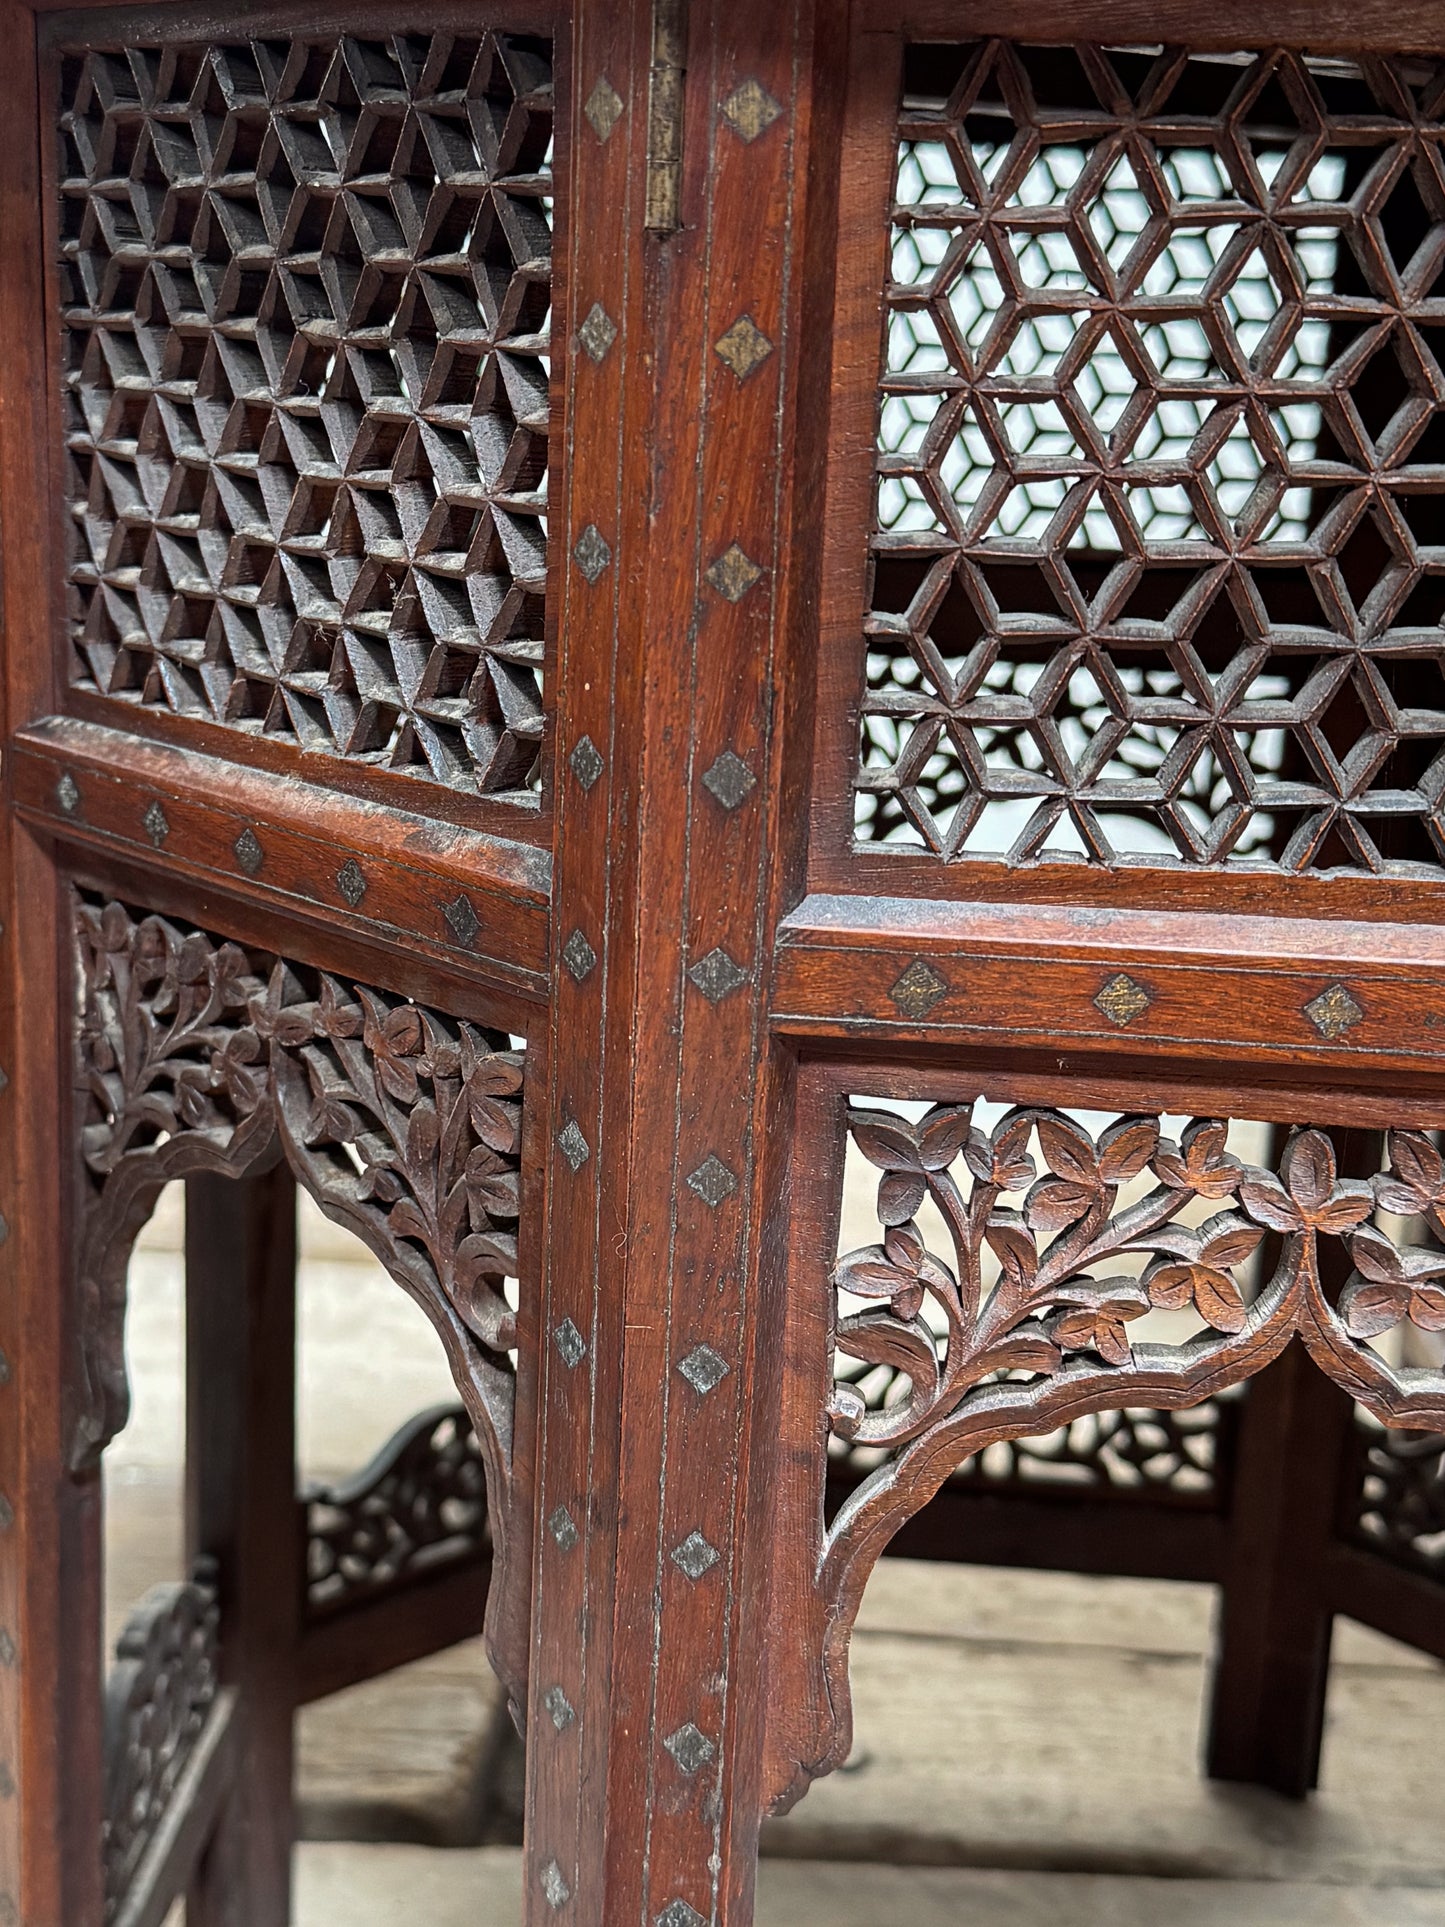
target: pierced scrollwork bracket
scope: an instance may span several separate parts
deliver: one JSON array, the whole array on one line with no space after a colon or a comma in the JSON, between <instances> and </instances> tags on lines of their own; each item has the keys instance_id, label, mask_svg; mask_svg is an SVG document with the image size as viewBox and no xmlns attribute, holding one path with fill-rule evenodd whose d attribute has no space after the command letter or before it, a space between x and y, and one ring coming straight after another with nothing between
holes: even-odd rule
<instances>
[{"instance_id":1,"label":"pierced scrollwork bracket","mask_svg":"<svg viewBox=\"0 0 1445 1927\"><path fill-rule=\"evenodd\" d=\"M107 1922L116 1917L164 1820L182 1774L197 1747L217 1699L220 1683L219 1648L220 1610L213 1564L201 1561L189 1583L157 1587L135 1611L122 1634L107 1687L105 1721L106 1789L102 1844Z\"/></svg>"},{"instance_id":2,"label":"pierced scrollwork bracket","mask_svg":"<svg viewBox=\"0 0 1445 1927\"><path fill-rule=\"evenodd\" d=\"M1165 1411L1201 1402L1256 1373L1297 1336L1324 1371L1384 1423L1445 1430L1445 1374L1394 1364L1376 1341L1398 1325L1445 1330L1445 1159L1426 1131L1391 1128L1368 1173L1341 1176L1333 1136L1313 1127L1276 1133L1272 1170L1233 1154L1226 1120L1197 1118L1172 1142L1157 1115L1125 1115L1095 1134L1063 1110L1020 1106L981 1127L972 1104L943 1104L911 1122L894 1112L853 1105L846 1126L855 1148L876 1171L881 1241L841 1257L827 1272L835 1298L831 1342L845 1362L828 1395L827 1430L842 1448L872 1453L875 1463L821 1529L814 1580L819 1674L802 1695L823 1713L812 1731L816 1751L775 1798L782 1807L846 1756L851 1734L847 1658L852 1625L868 1574L894 1534L961 1464L993 1443L1048 1433L1094 1411L1144 1407ZM1178 1343L1139 1342L1136 1322L1154 1310L1192 1316L1194 1335Z\"/></svg>"},{"instance_id":3,"label":"pierced scrollwork bracket","mask_svg":"<svg viewBox=\"0 0 1445 1927\"><path fill-rule=\"evenodd\" d=\"M283 1158L323 1210L362 1239L436 1326L478 1438L486 1471L492 1537L499 1558L507 1516L512 1442L514 1317L504 1285L516 1272L523 1060L504 1036L368 987L261 954L167 919L76 894L77 1088L82 1194L79 1279L82 1343L71 1451L75 1469L90 1467L125 1420L129 1403L124 1360L125 1274L131 1245L166 1181L204 1171L239 1177Z\"/></svg>"}]
</instances>

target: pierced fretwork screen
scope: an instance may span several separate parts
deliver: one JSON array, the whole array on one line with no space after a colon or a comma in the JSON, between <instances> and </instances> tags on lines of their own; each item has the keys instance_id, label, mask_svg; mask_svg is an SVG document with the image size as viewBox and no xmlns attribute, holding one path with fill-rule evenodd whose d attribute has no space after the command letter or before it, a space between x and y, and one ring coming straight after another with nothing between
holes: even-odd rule
<instances>
[{"instance_id":1,"label":"pierced fretwork screen","mask_svg":"<svg viewBox=\"0 0 1445 1927\"><path fill-rule=\"evenodd\" d=\"M958 857L1252 865L1438 875L1445 848L1445 122L1445 65L1401 59L1364 61L993 43L911 50L901 119L882 391L867 679L855 818L858 837Z\"/></svg>"},{"instance_id":2,"label":"pierced fretwork screen","mask_svg":"<svg viewBox=\"0 0 1445 1927\"><path fill-rule=\"evenodd\" d=\"M540 746L550 317L552 60L546 42L477 33L115 48L64 62L60 105L62 288L73 545L69 568L75 680L107 695L431 778L458 790L523 795L536 784Z\"/></svg>"}]
</instances>

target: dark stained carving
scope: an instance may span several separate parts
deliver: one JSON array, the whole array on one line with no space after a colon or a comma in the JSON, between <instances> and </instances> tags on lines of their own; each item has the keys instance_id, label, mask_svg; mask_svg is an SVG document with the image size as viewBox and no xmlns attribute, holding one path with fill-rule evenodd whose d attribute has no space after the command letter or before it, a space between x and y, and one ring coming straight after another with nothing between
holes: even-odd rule
<instances>
[{"instance_id":1,"label":"dark stained carving","mask_svg":"<svg viewBox=\"0 0 1445 1927\"><path fill-rule=\"evenodd\" d=\"M1431 155L1445 108L1445 68L1377 57L1359 66L1283 52L1205 59L1177 50L1034 47L995 41L917 51L902 108L881 389L877 497L857 799L857 833L942 856L1170 863L1438 874L1445 838L1438 802L1445 763L1445 706L1438 694L1441 363L1431 329L1442 206Z\"/></svg>"},{"instance_id":2,"label":"dark stained carving","mask_svg":"<svg viewBox=\"0 0 1445 1927\"><path fill-rule=\"evenodd\" d=\"M453 789L516 794L535 784L540 747L550 320L552 74L549 43L476 29L471 32L99 48L65 64L60 112L63 330L68 416L71 618L76 680L120 702L157 707L354 760L415 772Z\"/></svg>"},{"instance_id":3,"label":"dark stained carving","mask_svg":"<svg viewBox=\"0 0 1445 1927\"><path fill-rule=\"evenodd\" d=\"M1438 1432L1422 1433L1390 1431L1363 1415L1360 1422L1363 1467L1352 1536L1369 1550L1393 1562L1445 1583L1445 1437Z\"/></svg>"},{"instance_id":4,"label":"dark stained carving","mask_svg":"<svg viewBox=\"0 0 1445 1927\"><path fill-rule=\"evenodd\" d=\"M1180 1411L1134 1407L1085 1413L1057 1431L1040 1436L1000 1439L969 1456L950 1475L951 1482L981 1491L1140 1491L1193 1504L1217 1499L1219 1447L1225 1422L1222 1402L1212 1400ZM845 1382L855 1383L869 1410L880 1410L903 1394L899 1372L840 1357L837 1376ZM873 1469L877 1454L836 1436L829 1440L830 1487L844 1471L859 1483Z\"/></svg>"},{"instance_id":5,"label":"dark stained carving","mask_svg":"<svg viewBox=\"0 0 1445 1927\"><path fill-rule=\"evenodd\" d=\"M383 1591L399 1588L441 1568L485 1560L490 1548L484 1466L474 1428L463 1407L443 1407L419 1413L383 1449L369 1466L341 1486L315 1486L306 1491L308 1555L307 1609L312 1618L330 1615Z\"/></svg>"},{"instance_id":6,"label":"dark stained carving","mask_svg":"<svg viewBox=\"0 0 1445 1927\"><path fill-rule=\"evenodd\" d=\"M1190 1120L1177 1142L1162 1134L1159 1116L1125 1115L1095 1133L1061 1110L1021 1106L979 1125L973 1104L937 1105L918 1122L860 1104L848 1111L848 1130L862 1156L877 1169L881 1243L846 1254L830 1273L839 1302L833 1340L843 1362L828 1404L834 1452L869 1454L874 1466L846 1496L825 1531L818 1579L828 1624L823 1660L831 1701L842 1717L824 1770L846 1751L846 1653L850 1624L868 1572L891 1536L957 1469L999 1441L1045 1436L1094 1411L1192 1405L1250 1377L1298 1335L1321 1367L1382 1421L1445 1428L1445 1374L1393 1366L1371 1342L1407 1320L1430 1331L1445 1328L1445 1164L1427 1133L1390 1130L1384 1171L1341 1177L1329 1135L1299 1128L1285 1142L1276 1171L1244 1161L1229 1148L1229 1126L1219 1119ZM1153 1310L1188 1316L1194 1334L1170 1343L1140 1342L1134 1327ZM1341 1241L1353 1267L1335 1301L1322 1278L1320 1241ZM1403 1217L1425 1224L1429 1244L1402 1244L1387 1228ZM942 1227L942 1244L920 1230L920 1216Z\"/></svg>"},{"instance_id":7,"label":"dark stained carving","mask_svg":"<svg viewBox=\"0 0 1445 1927\"><path fill-rule=\"evenodd\" d=\"M514 1324L503 1281L516 1273L522 1062L504 1037L369 988L255 953L177 923L76 895L80 1007L78 1054L83 1159L88 1181L80 1264L87 1398L75 1421L75 1463L90 1463L124 1419L128 1402L123 1349L125 1272L130 1246L165 1181L203 1170L238 1176L282 1155L325 1213L357 1234L426 1311L439 1333L481 1443L491 1488L493 1532L501 1537L511 1444Z\"/></svg>"},{"instance_id":8,"label":"dark stained carving","mask_svg":"<svg viewBox=\"0 0 1445 1927\"><path fill-rule=\"evenodd\" d=\"M213 1568L203 1562L189 1583L157 1587L133 1615L121 1637L106 1691L103 1850L106 1921L115 1917L172 1798L178 1780L204 1728L218 1689L218 1639L220 1616Z\"/></svg>"}]
</instances>

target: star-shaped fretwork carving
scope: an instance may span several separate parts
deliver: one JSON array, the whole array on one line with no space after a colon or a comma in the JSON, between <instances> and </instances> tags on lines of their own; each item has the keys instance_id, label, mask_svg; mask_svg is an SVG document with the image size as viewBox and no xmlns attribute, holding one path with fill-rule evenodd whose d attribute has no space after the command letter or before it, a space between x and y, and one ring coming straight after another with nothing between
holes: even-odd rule
<instances>
[{"instance_id":1,"label":"star-shaped fretwork carving","mask_svg":"<svg viewBox=\"0 0 1445 1927\"><path fill-rule=\"evenodd\" d=\"M920 68L902 115L879 434L877 510L856 819L861 837L914 845L948 860L971 856L1437 874L1445 849L1445 347L1434 325L1445 191L1434 135L1445 117L1445 66L1340 68L1279 51L1218 65L1185 57L1078 48L1068 96L1055 57L1002 41L941 55L933 99ZM1357 115L1373 128L1368 156L1354 138Z\"/></svg>"},{"instance_id":2,"label":"star-shaped fretwork carving","mask_svg":"<svg viewBox=\"0 0 1445 1927\"><path fill-rule=\"evenodd\" d=\"M78 62L63 105L62 240L72 515L71 610L78 676L104 693L491 794L525 791L535 780L540 746L550 322L551 68L541 43L497 34L95 50Z\"/></svg>"}]
</instances>

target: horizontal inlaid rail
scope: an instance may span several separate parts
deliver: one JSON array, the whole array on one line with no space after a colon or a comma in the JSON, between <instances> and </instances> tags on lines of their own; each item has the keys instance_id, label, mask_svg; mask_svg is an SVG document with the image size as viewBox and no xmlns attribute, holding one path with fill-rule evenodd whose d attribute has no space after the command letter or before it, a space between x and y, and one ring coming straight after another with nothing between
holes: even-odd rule
<instances>
[{"instance_id":1,"label":"horizontal inlaid rail","mask_svg":"<svg viewBox=\"0 0 1445 1927\"><path fill-rule=\"evenodd\" d=\"M1218 1058L1382 1070L1439 1071L1445 1059L1445 930L1429 926L1091 910L1042 906L809 895L779 927L773 994L773 1024L781 1033L822 1039L977 1044L1007 1036L1013 1047L1071 1047L1111 1053L1208 1050Z\"/></svg>"},{"instance_id":2,"label":"horizontal inlaid rail","mask_svg":"<svg viewBox=\"0 0 1445 1927\"><path fill-rule=\"evenodd\" d=\"M16 808L29 825L145 868L226 888L257 902L392 947L403 946L533 1000L545 998L551 861L546 851L336 794L325 789L172 749L72 719L54 718L19 733L13 748L12 784Z\"/></svg>"}]
</instances>

